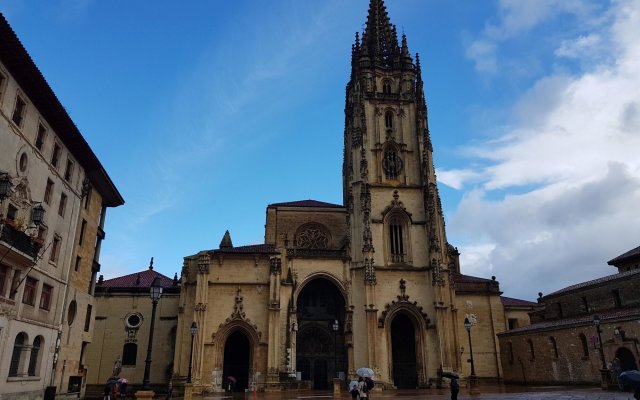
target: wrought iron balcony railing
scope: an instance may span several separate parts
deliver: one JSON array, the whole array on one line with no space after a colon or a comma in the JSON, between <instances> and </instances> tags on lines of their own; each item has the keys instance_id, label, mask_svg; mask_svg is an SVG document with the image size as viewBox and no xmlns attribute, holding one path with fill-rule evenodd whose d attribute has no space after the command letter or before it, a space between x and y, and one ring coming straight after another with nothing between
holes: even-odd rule
<instances>
[{"instance_id":1,"label":"wrought iron balcony railing","mask_svg":"<svg viewBox=\"0 0 640 400\"><path fill-rule=\"evenodd\" d=\"M37 258L41 245L38 241L7 223L0 223L0 242L2 242L9 247L19 251L35 259Z\"/></svg>"}]
</instances>

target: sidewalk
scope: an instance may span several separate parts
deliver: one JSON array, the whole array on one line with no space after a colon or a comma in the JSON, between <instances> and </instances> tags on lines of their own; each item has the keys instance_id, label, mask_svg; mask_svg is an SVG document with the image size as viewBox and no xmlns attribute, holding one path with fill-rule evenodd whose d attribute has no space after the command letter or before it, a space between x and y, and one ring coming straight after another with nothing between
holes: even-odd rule
<instances>
[{"instance_id":1,"label":"sidewalk","mask_svg":"<svg viewBox=\"0 0 640 400\"><path fill-rule=\"evenodd\" d=\"M506 386L490 385L484 386L480 385L478 389L480 393L476 395L471 395L462 387L459 393L458 400L486 400L490 399L509 400L549 400L553 399L566 400L635 400L632 393L616 391L604 391L596 387L537 386ZM260 392L255 394L247 393L209 395L202 397L194 397L194 400L329 400L334 399L331 392L325 391L286 391L288 392L266 393ZM374 391L370 395L371 400L393 399L398 400L450 400L450 394L448 389L428 389L424 390L396 390ZM344 390L339 398L334 398L341 400L351 400L350 394Z\"/></svg>"}]
</instances>

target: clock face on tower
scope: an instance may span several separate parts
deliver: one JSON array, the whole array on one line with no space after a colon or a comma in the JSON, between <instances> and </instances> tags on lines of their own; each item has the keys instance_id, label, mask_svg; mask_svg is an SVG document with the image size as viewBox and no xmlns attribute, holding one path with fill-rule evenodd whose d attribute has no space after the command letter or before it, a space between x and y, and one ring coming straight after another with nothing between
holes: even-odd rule
<instances>
[{"instance_id":1,"label":"clock face on tower","mask_svg":"<svg viewBox=\"0 0 640 400\"><path fill-rule=\"evenodd\" d=\"M385 173L387 179L396 179L402 171L403 167L403 161L401 157L397 154L395 150L389 149L385 150L384 157L382 161L382 166Z\"/></svg>"}]
</instances>

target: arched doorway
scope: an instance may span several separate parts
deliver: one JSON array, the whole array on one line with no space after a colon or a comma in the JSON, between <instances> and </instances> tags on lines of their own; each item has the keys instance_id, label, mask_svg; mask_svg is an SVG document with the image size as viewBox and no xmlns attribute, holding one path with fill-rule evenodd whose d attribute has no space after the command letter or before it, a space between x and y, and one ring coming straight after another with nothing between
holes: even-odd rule
<instances>
[{"instance_id":1,"label":"arched doorway","mask_svg":"<svg viewBox=\"0 0 640 400\"><path fill-rule=\"evenodd\" d=\"M621 347L616 351L615 355L620 361L620 366L622 371L633 370L637 370L637 366L635 358L633 354L630 350L625 347Z\"/></svg>"},{"instance_id":2,"label":"arched doorway","mask_svg":"<svg viewBox=\"0 0 640 400\"><path fill-rule=\"evenodd\" d=\"M324 278L316 278L305 285L301 290L296 303L298 327L298 332L296 342L296 367L301 373L302 379L311 381L312 388L316 390L325 390L330 388L331 380L340 372L346 371L346 354L344 342L344 325L345 301L341 292L334 283ZM335 320L338 329L334 330Z\"/></svg>"},{"instance_id":3,"label":"arched doorway","mask_svg":"<svg viewBox=\"0 0 640 400\"><path fill-rule=\"evenodd\" d=\"M408 316L400 312L393 320L391 324L391 338L393 367L393 378L395 386L399 389L416 389L418 382L416 356L416 343L415 328L414 324Z\"/></svg>"},{"instance_id":4,"label":"arched doorway","mask_svg":"<svg viewBox=\"0 0 640 400\"><path fill-rule=\"evenodd\" d=\"M246 335L240 331L237 330L229 335L225 343L224 352L223 379L224 389L234 391L243 391L248 388L250 364L250 342Z\"/></svg>"}]
</instances>

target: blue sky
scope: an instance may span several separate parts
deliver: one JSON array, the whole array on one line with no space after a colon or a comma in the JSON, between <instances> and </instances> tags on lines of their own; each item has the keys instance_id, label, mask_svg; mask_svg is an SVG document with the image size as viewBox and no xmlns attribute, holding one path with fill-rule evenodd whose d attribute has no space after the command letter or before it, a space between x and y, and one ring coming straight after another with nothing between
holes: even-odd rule
<instances>
[{"instance_id":1,"label":"blue sky","mask_svg":"<svg viewBox=\"0 0 640 400\"><path fill-rule=\"evenodd\" d=\"M101 261L106 278L142 270L154 255L156 269L170 276L180 271L183 256L217 247L227 228L236 246L263 242L265 209L269 203L309 199L341 203L344 89L348 80L351 45L366 19L368 0L328 0L144 2L73 0L4 0L0 8L124 196L126 205L109 211ZM517 0L483 1L385 0L392 20L408 38L410 51L421 55L431 130L449 241L461 249L463 273L486 277L496 275L506 296L534 299L539 291L548 293L576 282L616 272L606 261L640 244L637 204L640 199L640 53L640 1Z\"/></svg>"}]
</instances>

